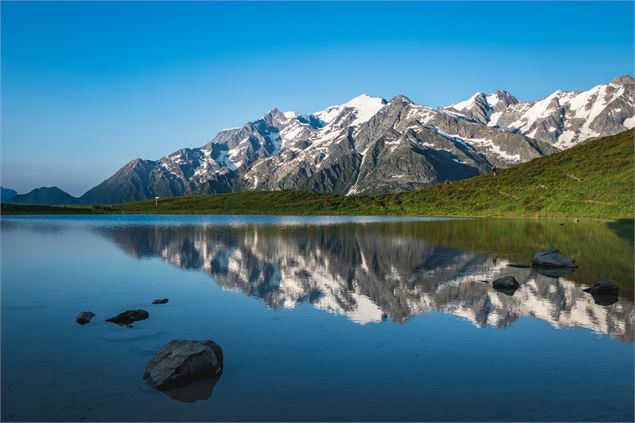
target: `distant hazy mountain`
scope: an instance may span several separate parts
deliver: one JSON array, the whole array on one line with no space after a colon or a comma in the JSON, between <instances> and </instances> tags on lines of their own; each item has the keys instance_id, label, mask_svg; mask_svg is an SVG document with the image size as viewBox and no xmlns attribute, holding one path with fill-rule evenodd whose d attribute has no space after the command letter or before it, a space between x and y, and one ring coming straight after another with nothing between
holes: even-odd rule
<instances>
[{"instance_id":1,"label":"distant hazy mountain","mask_svg":"<svg viewBox=\"0 0 635 423\"><path fill-rule=\"evenodd\" d=\"M17 195L10 200L11 203L22 204L55 205L77 204L79 200L67 193L57 187L39 187L26 194Z\"/></svg>"},{"instance_id":2,"label":"distant hazy mountain","mask_svg":"<svg viewBox=\"0 0 635 423\"><path fill-rule=\"evenodd\" d=\"M1 187L0 188L0 201L2 202L6 202L17 196L19 194L14 190L9 188Z\"/></svg>"}]
</instances>

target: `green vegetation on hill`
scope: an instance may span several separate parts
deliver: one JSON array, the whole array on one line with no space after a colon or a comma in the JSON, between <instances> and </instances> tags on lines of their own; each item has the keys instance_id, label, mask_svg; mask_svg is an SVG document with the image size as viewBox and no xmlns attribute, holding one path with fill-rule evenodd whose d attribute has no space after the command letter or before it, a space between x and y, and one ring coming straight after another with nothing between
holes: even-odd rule
<instances>
[{"instance_id":1,"label":"green vegetation on hill","mask_svg":"<svg viewBox=\"0 0 635 423\"><path fill-rule=\"evenodd\" d=\"M248 192L212 195L188 196L161 199L157 207L154 200L134 202L110 206L75 206L71 208L51 208L46 212L125 213L248 214L312 215L408 215L453 216L586 217L612 219L633 218L635 197L634 158L634 130L629 130L617 135L594 140L550 156L536 159L512 168L498 171L496 175L490 174L441 185L419 191L370 197L350 197L299 192ZM2 205L2 213L41 213L36 206Z\"/></svg>"},{"instance_id":2,"label":"green vegetation on hill","mask_svg":"<svg viewBox=\"0 0 635 423\"><path fill-rule=\"evenodd\" d=\"M570 216L616 218L632 218L634 214L635 191L634 184L634 130L629 130L617 135L594 140L553 155L536 159L518 166L497 172L496 176L490 174L464 180L448 185L437 186L423 191L402 194L398 196L399 206L405 213L410 214L423 211L427 214L494 216Z\"/></svg>"}]
</instances>

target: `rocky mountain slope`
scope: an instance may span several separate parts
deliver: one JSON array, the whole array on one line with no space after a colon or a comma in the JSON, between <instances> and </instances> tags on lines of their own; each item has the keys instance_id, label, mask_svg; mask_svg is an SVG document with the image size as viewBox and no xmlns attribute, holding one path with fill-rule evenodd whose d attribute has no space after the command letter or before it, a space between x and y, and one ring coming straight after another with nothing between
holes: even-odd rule
<instances>
[{"instance_id":1,"label":"rocky mountain slope","mask_svg":"<svg viewBox=\"0 0 635 423\"><path fill-rule=\"evenodd\" d=\"M150 198L201 193L219 193L250 190L292 190L350 195L366 195L415 190L445 182L467 178L517 164L567 148L588 138L613 134L634 126L633 94L634 82L628 75L587 91L570 93L558 91L542 100L523 104L505 90L490 94L478 93L467 101L437 109L416 104L401 95L388 101L363 95L343 104L308 115L272 110L259 119L238 128L224 130L202 148L182 149L157 161L137 159L129 163L104 182L86 193L80 201L87 203L113 203Z\"/></svg>"},{"instance_id":2,"label":"rocky mountain slope","mask_svg":"<svg viewBox=\"0 0 635 423\"><path fill-rule=\"evenodd\" d=\"M494 216L589 217L607 219L632 219L634 214L634 162L633 148L635 128L616 135L598 138L563 151L500 171L416 191L376 196L345 196L294 191L250 191L211 195L182 196L112 205L50 207L2 204L2 213L82 213L217 214L340 215Z\"/></svg>"},{"instance_id":3,"label":"rocky mountain slope","mask_svg":"<svg viewBox=\"0 0 635 423\"><path fill-rule=\"evenodd\" d=\"M635 80L627 75L613 80L607 84L596 86L589 90L580 92L570 92L558 91L540 100L529 102L520 102L509 93L502 91L491 94L477 93L468 100L449 106L443 110L454 111L488 126L523 134L535 139L547 142L561 149L568 148L585 140L614 134L635 127Z\"/></svg>"}]
</instances>

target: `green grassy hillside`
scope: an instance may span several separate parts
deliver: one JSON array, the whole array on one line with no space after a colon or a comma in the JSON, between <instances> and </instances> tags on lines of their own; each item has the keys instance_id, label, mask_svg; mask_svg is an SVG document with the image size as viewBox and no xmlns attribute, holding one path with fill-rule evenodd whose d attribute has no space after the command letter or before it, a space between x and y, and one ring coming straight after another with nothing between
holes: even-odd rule
<instances>
[{"instance_id":1,"label":"green grassy hillside","mask_svg":"<svg viewBox=\"0 0 635 423\"><path fill-rule=\"evenodd\" d=\"M271 214L301 215L306 214L329 215L368 214L460 216L585 217L613 219L633 218L635 197L634 182L634 131L630 130L617 135L594 140L550 156L536 159L512 168L499 171L497 175L489 174L413 192L372 197L348 197L297 192L250 192L214 195L189 196L161 199L156 207L154 200L135 202L111 206L73 206L72 212L101 213ZM2 206L3 213L38 213L27 206ZM70 209L59 208L59 213Z\"/></svg>"},{"instance_id":2,"label":"green grassy hillside","mask_svg":"<svg viewBox=\"0 0 635 423\"><path fill-rule=\"evenodd\" d=\"M408 214L423 212L429 214L503 216L543 216L634 217L634 131L630 130L620 134L595 140L547 157L536 159L513 168L500 171L496 176L489 174L417 192L407 193L397 196L399 207ZM386 202L393 198L388 196Z\"/></svg>"}]
</instances>

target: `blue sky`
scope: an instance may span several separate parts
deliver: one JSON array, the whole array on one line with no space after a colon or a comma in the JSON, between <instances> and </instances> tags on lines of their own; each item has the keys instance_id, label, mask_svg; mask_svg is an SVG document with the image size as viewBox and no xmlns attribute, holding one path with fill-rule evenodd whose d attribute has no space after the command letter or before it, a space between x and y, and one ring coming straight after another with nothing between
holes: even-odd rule
<instances>
[{"instance_id":1,"label":"blue sky","mask_svg":"<svg viewBox=\"0 0 635 423\"><path fill-rule=\"evenodd\" d=\"M128 161L137 157L156 159L180 148L202 146L222 128L232 127L257 118L273 107L307 113L344 102L362 93L388 98L401 93L420 103L437 106L463 100L475 92L506 89L524 101L542 97L558 89L581 90L633 72L633 3L584 2L398 3L213 3L123 2L101 3L3 3L2 7L2 158L2 184L24 192L38 186L56 185L78 196L107 177Z\"/></svg>"}]
</instances>

